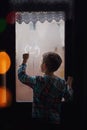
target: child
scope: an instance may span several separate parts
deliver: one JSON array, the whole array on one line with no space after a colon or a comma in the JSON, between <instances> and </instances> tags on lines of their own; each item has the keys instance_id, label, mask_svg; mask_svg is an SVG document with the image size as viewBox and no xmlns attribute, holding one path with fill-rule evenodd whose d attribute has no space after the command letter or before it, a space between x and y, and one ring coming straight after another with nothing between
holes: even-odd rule
<instances>
[{"instance_id":1,"label":"child","mask_svg":"<svg viewBox=\"0 0 87 130\"><path fill-rule=\"evenodd\" d=\"M62 62L62 60L60 56L56 53L52 52L46 52L48 53L44 53L43 56L41 67L41 71L45 74L42 76L30 76L26 74L26 64L29 57L29 54L23 54L23 61L18 70L18 78L22 83L27 85L33 89L33 93L32 116L33 118L43 120L52 124L59 124L60 122L61 103L63 97L65 101L70 101L72 98L72 90L71 86L67 86L67 85L64 79L57 77L54 73L60 66ZM72 82L72 79L71 80Z\"/></svg>"}]
</instances>

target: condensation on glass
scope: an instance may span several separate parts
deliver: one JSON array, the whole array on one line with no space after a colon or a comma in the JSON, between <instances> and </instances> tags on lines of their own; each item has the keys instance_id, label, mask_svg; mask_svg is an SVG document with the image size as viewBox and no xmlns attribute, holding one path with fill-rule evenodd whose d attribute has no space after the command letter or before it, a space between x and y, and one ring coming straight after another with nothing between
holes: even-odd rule
<instances>
[{"instance_id":1,"label":"condensation on glass","mask_svg":"<svg viewBox=\"0 0 87 130\"><path fill-rule=\"evenodd\" d=\"M19 102L32 102L33 100L33 90L27 86L21 83L18 79L17 75L17 71L19 66L22 62L22 54L24 53L28 53L28 51L30 55L29 60L27 64L27 73L32 76L35 75L42 75L42 73L40 69L41 59L42 55L44 52L48 52L50 51L58 53L62 58L62 62L63 61L59 70L55 72L56 75L62 77L60 78L64 78L65 60L65 49L64 51L65 45L65 16L64 12L60 12L32 12L31 13L27 12L17 12L16 15L16 54L16 101Z\"/></svg>"}]
</instances>

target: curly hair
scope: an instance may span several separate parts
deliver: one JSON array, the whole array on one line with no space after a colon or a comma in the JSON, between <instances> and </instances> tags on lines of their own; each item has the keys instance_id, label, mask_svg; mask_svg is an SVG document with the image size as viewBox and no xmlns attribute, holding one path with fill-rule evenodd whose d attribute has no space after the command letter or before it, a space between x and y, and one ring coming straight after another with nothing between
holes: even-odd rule
<instances>
[{"instance_id":1,"label":"curly hair","mask_svg":"<svg viewBox=\"0 0 87 130\"><path fill-rule=\"evenodd\" d=\"M62 60L60 56L56 53L52 52L47 52L43 54L43 63L45 63L47 68L49 72L53 72L57 70L60 66L62 62Z\"/></svg>"}]
</instances>

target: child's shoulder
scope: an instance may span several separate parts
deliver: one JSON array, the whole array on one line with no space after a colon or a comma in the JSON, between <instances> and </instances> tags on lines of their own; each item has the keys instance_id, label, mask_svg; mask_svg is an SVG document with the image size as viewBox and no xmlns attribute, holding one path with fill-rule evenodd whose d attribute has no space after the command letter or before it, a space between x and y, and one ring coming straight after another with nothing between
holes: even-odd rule
<instances>
[{"instance_id":1,"label":"child's shoulder","mask_svg":"<svg viewBox=\"0 0 87 130\"><path fill-rule=\"evenodd\" d=\"M36 80L39 81L44 81L46 79L45 76L36 76Z\"/></svg>"},{"instance_id":2,"label":"child's shoulder","mask_svg":"<svg viewBox=\"0 0 87 130\"><path fill-rule=\"evenodd\" d=\"M57 76L54 76L52 79L54 83L60 85L58 84L62 85L65 85L65 79Z\"/></svg>"},{"instance_id":3,"label":"child's shoulder","mask_svg":"<svg viewBox=\"0 0 87 130\"><path fill-rule=\"evenodd\" d=\"M44 75L42 76L36 76L36 79L40 81L43 81L52 80L55 81L53 80L60 82L65 82L65 79L57 76L53 76L52 78L52 76Z\"/></svg>"}]
</instances>

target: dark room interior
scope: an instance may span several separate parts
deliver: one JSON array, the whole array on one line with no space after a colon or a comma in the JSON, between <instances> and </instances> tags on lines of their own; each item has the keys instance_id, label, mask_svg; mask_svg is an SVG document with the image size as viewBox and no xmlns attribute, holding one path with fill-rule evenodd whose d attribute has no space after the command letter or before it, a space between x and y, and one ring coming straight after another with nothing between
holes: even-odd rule
<instances>
[{"instance_id":1,"label":"dark room interior","mask_svg":"<svg viewBox=\"0 0 87 130\"><path fill-rule=\"evenodd\" d=\"M87 25L86 14L86 3L82 1L68 0L36 0L7 0L9 1L4 0L0 0L0 19L5 19L7 20L6 28L5 29L0 29L0 49L1 51L5 51L9 54L11 61L11 66L9 70L6 74L6 79L5 83L7 88L10 90L12 98L11 102L9 106L3 108L2 106L0 109L0 129L2 130L6 129L7 130L26 129L25 130L32 128L33 124L31 115L32 107L32 103L26 102L16 102L16 67L15 69L16 61L16 57L15 52L16 54L16 48L15 44L16 44L15 24L15 20L11 23L6 19L8 15L11 12L21 12L25 11L32 12L38 12L42 11L43 12L62 11L64 12L66 16L65 21L65 78L66 80L68 75L72 76L74 80L73 83L73 88L74 92L73 101L72 103L63 103L62 108L62 129L72 130L77 129L85 130L87 129L87 125L86 121L87 117L87 95L86 90L87 92L86 83L86 72L87 68L86 61L86 49L87 35L86 37L87 32L87 28L86 23ZM3 79L4 75L0 73L0 87L4 85ZM0 28L3 26L0 22Z\"/></svg>"}]
</instances>

